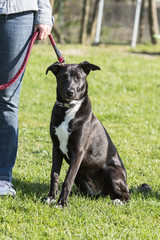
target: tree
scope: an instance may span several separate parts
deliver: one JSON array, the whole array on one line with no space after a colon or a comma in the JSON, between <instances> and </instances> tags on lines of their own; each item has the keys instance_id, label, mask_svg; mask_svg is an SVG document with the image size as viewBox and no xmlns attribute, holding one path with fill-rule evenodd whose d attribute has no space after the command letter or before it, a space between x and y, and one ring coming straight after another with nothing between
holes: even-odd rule
<instances>
[{"instance_id":1,"label":"tree","mask_svg":"<svg viewBox=\"0 0 160 240\"><path fill-rule=\"evenodd\" d=\"M145 31L145 0L142 0L141 9L140 19L139 28L139 42L142 43L144 31Z\"/></svg>"},{"instance_id":2,"label":"tree","mask_svg":"<svg viewBox=\"0 0 160 240\"><path fill-rule=\"evenodd\" d=\"M52 6L52 10L54 17L55 21L58 17L58 15L61 11L62 3L63 0L56 1L52 0L50 0L51 6ZM57 38L57 39L59 43L63 43L65 42L63 34L61 32L56 25L55 23L52 29L53 32Z\"/></svg>"},{"instance_id":3,"label":"tree","mask_svg":"<svg viewBox=\"0 0 160 240\"><path fill-rule=\"evenodd\" d=\"M89 43L93 42L94 37L95 33L96 25L97 16L97 12L99 0L83 0L82 20L81 23L80 40L81 43Z\"/></svg>"},{"instance_id":4,"label":"tree","mask_svg":"<svg viewBox=\"0 0 160 240\"><path fill-rule=\"evenodd\" d=\"M83 0L83 4L82 17L81 29L80 36L80 42L82 43L86 43L87 39L87 29L89 17L90 9L90 1L92 0Z\"/></svg>"},{"instance_id":5,"label":"tree","mask_svg":"<svg viewBox=\"0 0 160 240\"><path fill-rule=\"evenodd\" d=\"M159 34L158 18L157 15L156 0L149 0L149 20L150 30L151 40L153 44L157 44L158 42L159 41L152 36L155 34Z\"/></svg>"}]
</instances>

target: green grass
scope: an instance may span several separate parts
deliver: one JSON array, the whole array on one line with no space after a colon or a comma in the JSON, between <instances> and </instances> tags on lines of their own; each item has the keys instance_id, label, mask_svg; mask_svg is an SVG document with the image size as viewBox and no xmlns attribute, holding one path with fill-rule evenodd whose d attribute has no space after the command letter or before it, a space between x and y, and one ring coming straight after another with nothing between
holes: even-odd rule
<instances>
[{"instance_id":1,"label":"green grass","mask_svg":"<svg viewBox=\"0 0 160 240\"><path fill-rule=\"evenodd\" d=\"M156 53L160 53L160 46L155 48L150 45L138 46L133 53L129 46L101 46L97 47L74 45L59 46L68 64L87 60L101 67L101 71L91 72L88 78L89 88L89 95L92 102L93 111L106 128L115 144L124 163L128 174L128 186L134 190L129 203L122 206L113 206L109 198L90 199L74 193L77 187L73 186L73 193L69 199L69 207L62 209L58 208L54 205L50 206L44 205L42 201L43 197L47 195L49 187L51 164L51 154L52 146L49 134L49 124L52 107L55 101L56 80L50 72L46 77L44 72L48 66L57 60L51 46L43 45L35 45L28 64L21 91L19 117L19 149L16 164L13 170L13 183L18 195L14 199L6 197L0 199L0 239L4 240L53 239L62 239L66 240L73 239L108 239L149 240L160 239L160 131L160 56ZM136 191L137 186L145 182L153 188L151 193L143 194ZM67 164L64 163L61 171L60 182L61 186L67 170Z\"/></svg>"}]
</instances>

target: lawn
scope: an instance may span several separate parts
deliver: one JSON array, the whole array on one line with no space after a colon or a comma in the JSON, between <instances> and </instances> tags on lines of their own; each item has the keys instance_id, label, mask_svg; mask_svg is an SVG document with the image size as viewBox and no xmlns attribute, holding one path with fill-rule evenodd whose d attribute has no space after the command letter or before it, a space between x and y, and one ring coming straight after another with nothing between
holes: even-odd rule
<instances>
[{"instance_id":1,"label":"lawn","mask_svg":"<svg viewBox=\"0 0 160 240\"><path fill-rule=\"evenodd\" d=\"M98 117L106 128L118 150L128 173L128 185L132 192L130 202L122 206L114 206L109 198L90 199L77 194L77 187L73 186L73 192L69 199L69 206L65 208L57 208L54 204L50 206L43 204L43 199L49 191L52 146L49 134L49 127L51 112L56 96L56 82L54 76L50 73L46 76L45 71L48 66L57 60L51 46L38 44L33 47L22 86L19 110L19 147L17 160L13 173L13 183L18 195L14 199L6 197L0 198L0 240L27 240L31 239L36 240L82 239L86 240L99 239L112 240L119 239L156 240L160 239L160 113L160 46L154 47L150 45L137 46L133 53L129 46L122 46L102 45L98 46L64 45L59 46L67 63L78 63L86 60L101 67L101 71L91 72L88 78L90 97L94 114ZM135 190L141 183L147 183L152 187L152 191L145 194ZM60 188L64 179L68 166L64 161L60 177Z\"/></svg>"}]
</instances>

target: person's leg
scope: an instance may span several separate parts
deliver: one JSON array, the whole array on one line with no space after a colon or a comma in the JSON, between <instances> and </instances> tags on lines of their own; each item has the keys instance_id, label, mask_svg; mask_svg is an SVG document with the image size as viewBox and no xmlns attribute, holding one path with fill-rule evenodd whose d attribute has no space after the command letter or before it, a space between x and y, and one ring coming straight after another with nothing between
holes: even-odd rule
<instances>
[{"instance_id":1,"label":"person's leg","mask_svg":"<svg viewBox=\"0 0 160 240\"><path fill-rule=\"evenodd\" d=\"M20 67L24 59L29 41L31 36L33 32L34 14L33 12L25 12L27 13L22 13L5 16L0 16L0 85L7 83L16 73ZM23 73L18 80L5 90L0 91L0 181L5 181L12 182L12 169L15 163L18 145L18 106L19 98L21 83L23 77Z\"/></svg>"}]
</instances>

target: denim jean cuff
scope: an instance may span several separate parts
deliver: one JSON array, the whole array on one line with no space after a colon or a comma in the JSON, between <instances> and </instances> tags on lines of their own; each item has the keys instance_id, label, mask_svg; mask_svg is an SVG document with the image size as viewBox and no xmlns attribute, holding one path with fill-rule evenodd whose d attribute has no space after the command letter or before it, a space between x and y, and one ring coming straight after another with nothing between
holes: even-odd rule
<instances>
[{"instance_id":1,"label":"denim jean cuff","mask_svg":"<svg viewBox=\"0 0 160 240\"><path fill-rule=\"evenodd\" d=\"M0 181L3 181L12 182L12 178L4 176L0 176Z\"/></svg>"}]
</instances>

